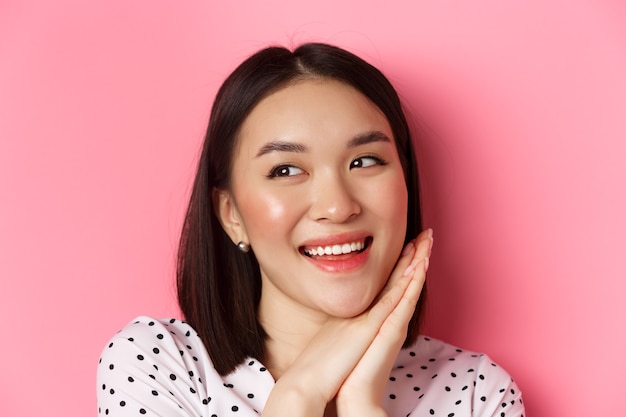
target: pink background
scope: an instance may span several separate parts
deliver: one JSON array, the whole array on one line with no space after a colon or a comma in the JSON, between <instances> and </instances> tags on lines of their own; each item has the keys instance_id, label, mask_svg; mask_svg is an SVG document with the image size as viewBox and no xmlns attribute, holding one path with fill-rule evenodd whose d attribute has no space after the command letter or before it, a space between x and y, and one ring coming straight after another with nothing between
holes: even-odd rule
<instances>
[{"instance_id":1,"label":"pink background","mask_svg":"<svg viewBox=\"0 0 626 417\"><path fill-rule=\"evenodd\" d=\"M440 136L423 140L418 147L422 170L426 225L435 228L436 244L429 281L431 288L427 332L457 345L487 352L513 374L524 391L529 417L620 415L626 374L626 277L624 237L626 233L626 8L622 1L353 1L321 0L306 3L283 0L251 1L161 1L3 0L0 4L0 311L2 323L0 350L0 416L95 416L95 372L99 354L110 336L137 315L178 316L173 283L173 261L184 206L212 99L221 80L246 56L268 43L295 44L311 40L327 41L348 48L380 67L398 87L410 113L420 114Z\"/></svg>"}]
</instances>

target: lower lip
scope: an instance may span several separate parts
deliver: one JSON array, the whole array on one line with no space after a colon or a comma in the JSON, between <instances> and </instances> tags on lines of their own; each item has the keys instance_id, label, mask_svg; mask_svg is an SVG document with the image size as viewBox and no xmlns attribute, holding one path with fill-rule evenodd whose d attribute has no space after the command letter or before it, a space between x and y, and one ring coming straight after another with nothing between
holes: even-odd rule
<instances>
[{"instance_id":1,"label":"lower lip","mask_svg":"<svg viewBox=\"0 0 626 417\"><path fill-rule=\"evenodd\" d=\"M350 272L358 269L364 265L368 259L370 247L372 245L369 245L364 251L351 256L346 257L346 255L339 255L335 257L330 256L321 258L312 258L305 255L305 258L315 266L324 272L333 273L341 273Z\"/></svg>"}]
</instances>

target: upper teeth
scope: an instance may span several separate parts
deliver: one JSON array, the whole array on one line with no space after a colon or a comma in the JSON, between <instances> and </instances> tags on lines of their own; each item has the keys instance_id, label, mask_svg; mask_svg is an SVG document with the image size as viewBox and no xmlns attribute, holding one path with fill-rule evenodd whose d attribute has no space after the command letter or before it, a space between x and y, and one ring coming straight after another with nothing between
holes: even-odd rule
<instances>
[{"instance_id":1,"label":"upper teeth","mask_svg":"<svg viewBox=\"0 0 626 417\"><path fill-rule=\"evenodd\" d=\"M355 251L359 251L364 248L364 243L360 241L354 242L334 245L322 247L321 245L316 248L310 248L304 250L305 254L310 255L335 255L346 254Z\"/></svg>"}]
</instances>

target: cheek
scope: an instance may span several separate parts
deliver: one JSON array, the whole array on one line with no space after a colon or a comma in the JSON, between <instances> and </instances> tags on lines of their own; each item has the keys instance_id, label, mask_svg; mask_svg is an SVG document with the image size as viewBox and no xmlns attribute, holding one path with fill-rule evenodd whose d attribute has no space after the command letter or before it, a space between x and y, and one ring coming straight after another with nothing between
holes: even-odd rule
<instances>
[{"instance_id":1,"label":"cheek","mask_svg":"<svg viewBox=\"0 0 626 417\"><path fill-rule=\"evenodd\" d=\"M248 190L239 201L239 209L242 215L245 226L252 240L257 236L262 236L269 237L283 229L289 222L290 217L289 210L290 204L286 198L266 192Z\"/></svg>"},{"instance_id":2,"label":"cheek","mask_svg":"<svg viewBox=\"0 0 626 417\"><path fill-rule=\"evenodd\" d=\"M251 198L248 205L250 214L263 223L274 223L285 217L287 210L287 202L284 200L268 194L259 194Z\"/></svg>"},{"instance_id":3,"label":"cheek","mask_svg":"<svg viewBox=\"0 0 626 417\"><path fill-rule=\"evenodd\" d=\"M287 210L287 205L284 200L271 195L265 195L264 198L259 196L255 201L259 202L259 207L260 211L264 213L269 223L273 223L277 222L285 217Z\"/></svg>"},{"instance_id":4,"label":"cheek","mask_svg":"<svg viewBox=\"0 0 626 417\"><path fill-rule=\"evenodd\" d=\"M393 220L395 224L402 224L406 223L408 208L408 195L403 176L399 176L393 181L386 184L386 186L380 187L380 191L376 196L376 204L379 208L381 215L382 215Z\"/></svg>"}]
</instances>

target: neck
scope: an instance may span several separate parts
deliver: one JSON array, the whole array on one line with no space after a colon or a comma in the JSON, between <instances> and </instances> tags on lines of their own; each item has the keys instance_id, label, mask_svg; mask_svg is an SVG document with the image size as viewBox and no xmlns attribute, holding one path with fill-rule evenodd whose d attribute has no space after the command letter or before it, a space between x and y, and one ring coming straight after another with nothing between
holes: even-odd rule
<instances>
[{"instance_id":1,"label":"neck","mask_svg":"<svg viewBox=\"0 0 626 417\"><path fill-rule=\"evenodd\" d=\"M265 352L263 360L264 365L268 368L275 380L279 379L290 367L328 318L326 314L306 308L294 301L283 296L277 297L266 293L274 290L270 284L264 282L263 291L260 302L258 315L260 323L263 327L267 335L265 343Z\"/></svg>"}]
</instances>

